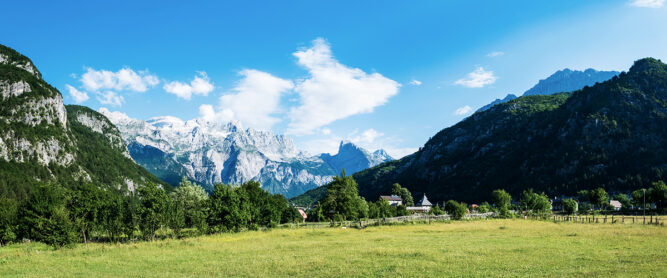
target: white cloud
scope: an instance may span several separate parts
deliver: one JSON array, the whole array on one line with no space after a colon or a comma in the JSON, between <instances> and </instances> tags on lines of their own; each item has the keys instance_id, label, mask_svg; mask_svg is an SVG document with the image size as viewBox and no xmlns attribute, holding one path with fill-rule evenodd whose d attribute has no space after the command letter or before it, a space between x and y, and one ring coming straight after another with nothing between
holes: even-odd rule
<instances>
[{"instance_id":1,"label":"white cloud","mask_svg":"<svg viewBox=\"0 0 667 278\"><path fill-rule=\"evenodd\" d=\"M416 86L420 86L422 83L421 81L414 79L410 81L409 84Z\"/></svg>"},{"instance_id":2,"label":"white cloud","mask_svg":"<svg viewBox=\"0 0 667 278\"><path fill-rule=\"evenodd\" d=\"M292 54L297 58L297 63L308 70L310 77L297 82L295 89L301 100L301 104L297 107L292 108L289 112L290 122L286 133L299 135L310 134L317 129L332 122L357 114L372 112L375 107L385 104L391 96L397 94L400 84L377 73L368 74L357 68L350 68L339 63L333 56L329 45L323 39L319 38L313 41L312 47L298 51Z\"/></svg>"},{"instance_id":3,"label":"white cloud","mask_svg":"<svg viewBox=\"0 0 667 278\"><path fill-rule=\"evenodd\" d=\"M414 153L419 149L417 148L386 148L385 150L392 158L397 159L403 158L405 156Z\"/></svg>"},{"instance_id":4,"label":"white cloud","mask_svg":"<svg viewBox=\"0 0 667 278\"><path fill-rule=\"evenodd\" d=\"M466 106L461 107L455 110L454 114L460 116L462 116L470 114L473 110L471 106L466 105Z\"/></svg>"},{"instance_id":5,"label":"white cloud","mask_svg":"<svg viewBox=\"0 0 667 278\"><path fill-rule=\"evenodd\" d=\"M654 8L658 8L663 6L665 1L666 0L634 0L630 2L630 5L638 7Z\"/></svg>"},{"instance_id":6,"label":"white cloud","mask_svg":"<svg viewBox=\"0 0 667 278\"><path fill-rule=\"evenodd\" d=\"M455 84L463 86L469 88L480 88L493 83L497 80L497 78L492 71L486 71L483 67L479 67L474 71L468 74L466 78L460 79L455 82Z\"/></svg>"},{"instance_id":7,"label":"white cloud","mask_svg":"<svg viewBox=\"0 0 667 278\"><path fill-rule=\"evenodd\" d=\"M166 92L177 95L176 96L190 101L192 94L199 95L207 96L214 88L207 75L205 72L198 72L198 76L195 76L193 80L188 84L176 81L173 81L164 85L163 88Z\"/></svg>"},{"instance_id":8,"label":"white cloud","mask_svg":"<svg viewBox=\"0 0 667 278\"><path fill-rule=\"evenodd\" d=\"M75 103L79 104L88 100L89 98L88 94L86 92L80 91L68 84L66 84L66 88L68 89L70 95L74 101Z\"/></svg>"},{"instance_id":9,"label":"white cloud","mask_svg":"<svg viewBox=\"0 0 667 278\"><path fill-rule=\"evenodd\" d=\"M273 116L280 110L280 100L283 93L292 89L294 85L291 81L275 77L268 73L255 70L244 70L240 72L243 77L232 91L232 93L221 96L219 100L219 111L217 113L212 105L204 105L200 106L200 117L210 120L228 121L237 120L250 127L261 129L268 129L281 120Z\"/></svg>"},{"instance_id":10,"label":"white cloud","mask_svg":"<svg viewBox=\"0 0 667 278\"><path fill-rule=\"evenodd\" d=\"M384 134L377 131L371 128L366 130L359 135L354 137L350 139L353 143L358 144L363 144L368 143L368 144L372 143L378 138L384 135Z\"/></svg>"},{"instance_id":11,"label":"white cloud","mask_svg":"<svg viewBox=\"0 0 667 278\"><path fill-rule=\"evenodd\" d=\"M496 51L489 53L485 56L493 58L494 57L498 57L504 55L504 52L499 51Z\"/></svg>"},{"instance_id":12,"label":"white cloud","mask_svg":"<svg viewBox=\"0 0 667 278\"><path fill-rule=\"evenodd\" d=\"M321 131L322 134L325 135L330 135L332 131L328 128L323 128Z\"/></svg>"},{"instance_id":13,"label":"white cloud","mask_svg":"<svg viewBox=\"0 0 667 278\"><path fill-rule=\"evenodd\" d=\"M112 91L107 91L103 93L97 91L97 99L101 104L105 104L113 106L121 106L124 101L124 97L119 95Z\"/></svg>"},{"instance_id":14,"label":"white cloud","mask_svg":"<svg viewBox=\"0 0 667 278\"><path fill-rule=\"evenodd\" d=\"M89 67L87 70L81 77L80 81L82 82L83 88L89 91L111 90L120 91L124 90L138 92L143 92L159 83L157 76L151 74L146 71L140 71L136 72L129 67L125 67L116 72L104 70L95 70Z\"/></svg>"}]
</instances>

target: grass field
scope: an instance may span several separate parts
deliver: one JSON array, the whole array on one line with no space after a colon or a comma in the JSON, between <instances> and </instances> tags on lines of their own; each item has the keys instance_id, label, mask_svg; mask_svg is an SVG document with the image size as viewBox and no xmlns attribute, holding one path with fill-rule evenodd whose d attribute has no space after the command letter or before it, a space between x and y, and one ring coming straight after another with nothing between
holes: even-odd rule
<instances>
[{"instance_id":1,"label":"grass field","mask_svg":"<svg viewBox=\"0 0 667 278\"><path fill-rule=\"evenodd\" d=\"M282 276L405 276L440 277L463 276L552 276L667 277L667 226L558 223L526 220L480 220L456 222L394 226L372 227L361 230L336 228L310 229L281 229L269 231L207 236L180 240L169 240L128 244L98 244L79 245L73 248L54 251L40 244L19 244L0 248L0 276L41 277L77 276L82 277L121 277Z\"/></svg>"}]
</instances>

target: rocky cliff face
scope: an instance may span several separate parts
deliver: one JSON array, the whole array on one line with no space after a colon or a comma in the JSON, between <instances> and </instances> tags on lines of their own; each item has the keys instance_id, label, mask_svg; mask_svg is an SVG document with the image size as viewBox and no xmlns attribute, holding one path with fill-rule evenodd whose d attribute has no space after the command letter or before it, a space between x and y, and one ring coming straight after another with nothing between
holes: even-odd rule
<instances>
[{"instance_id":1,"label":"rocky cliff face","mask_svg":"<svg viewBox=\"0 0 667 278\"><path fill-rule=\"evenodd\" d=\"M164 180L175 185L185 176L201 184L209 191L215 183L241 183L251 180L258 180L266 190L290 197L330 182L332 176L339 173L339 168L332 167L319 156L312 156L298 150L290 138L282 135L276 135L270 132L244 128L237 122L225 123L209 122L199 119L185 121L172 117L157 117L146 121L133 119L119 112L112 112L104 108L99 111L105 115L119 128L133 158L138 163ZM347 144L350 149L357 149L354 153L345 154L345 147L339 157L351 160L358 159L359 163L355 164L355 170L367 168L389 159L385 153L372 154L351 144Z\"/></svg>"},{"instance_id":2,"label":"rocky cliff face","mask_svg":"<svg viewBox=\"0 0 667 278\"><path fill-rule=\"evenodd\" d=\"M336 173L340 173L344 169L347 174L352 174L357 172L379 164L385 162L393 160L384 150L378 150L373 153L370 153L364 149L357 146L350 142L342 141L340 144L338 152L336 155L325 154L321 154L320 158L326 162Z\"/></svg>"},{"instance_id":3,"label":"rocky cliff face","mask_svg":"<svg viewBox=\"0 0 667 278\"><path fill-rule=\"evenodd\" d=\"M66 186L82 182L90 182L119 190L132 190L137 186L146 182L162 183L133 162L117 129L103 115L84 107L66 107L59 91L43 80L40 73L29 59L10 48L0 45L0 166L0 197L19 198L24 197L31 187L41 183L56 182Z\"/></svg>"}]
</instances>

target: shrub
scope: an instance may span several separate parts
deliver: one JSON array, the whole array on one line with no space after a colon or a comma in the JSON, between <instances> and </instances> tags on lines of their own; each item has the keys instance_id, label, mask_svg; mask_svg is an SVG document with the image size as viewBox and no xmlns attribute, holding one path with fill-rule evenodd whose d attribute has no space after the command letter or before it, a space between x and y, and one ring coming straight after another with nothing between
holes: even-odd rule
<instances>
[{"instance_id":1,"label":"shrub","mask_svg":"<svg viewBox=\"0 0 667 278\"><path fill-rule=\"evenodd\" d=\"M445 209L449 215L451 215L452 219L456 220L460 220L461 219L466 215L467 209L467 205L464 203L459 203L453 200L450 200L446 202Z\"/></svg>"},{"instance_id":2,"label":"shrub","mask_svg":"<svg viewBox=\"0 0 667 278\"><path fill-rule=\"evenodd\" d=\"M578 204L575 200L571 199L566 199L564 200L563 201L563 209L565 212L566 213L571 215L576 213L578 210Z\"/></svg>"}]
</instances>

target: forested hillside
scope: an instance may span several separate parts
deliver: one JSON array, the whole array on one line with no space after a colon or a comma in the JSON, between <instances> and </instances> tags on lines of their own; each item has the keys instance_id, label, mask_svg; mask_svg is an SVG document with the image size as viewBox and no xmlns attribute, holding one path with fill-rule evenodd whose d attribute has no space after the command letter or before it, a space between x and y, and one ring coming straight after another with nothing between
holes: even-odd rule
<instances>
[{"instance_id":1,"label":"forested hillside","mask_svg":"<svg viewBox=\"0 0 667 278\"><path fill-rule=\"evenodd\" d=\"M418 195L425 193L433 200L439 201L451 199L474 202L490 199L490 191L502 187L514 195L529 187L551 195L574 194L577 190L603 187L610 191L628 192L635 189L649 186L651 182L663 179L667 168L667 74L667 65L656 59L646 58L636 62L627 73L622 73L608 81L570 93L542 96L538 95L521 97L493 107L486 111L476 113L463 121L436 134L417 152L402 159L382 164L355 174L360 194L370 200L389 191L391 184L398 182Z\"/></svg>"}]
</instances>

